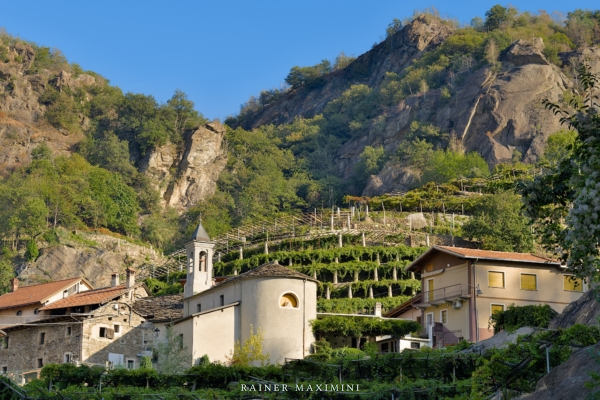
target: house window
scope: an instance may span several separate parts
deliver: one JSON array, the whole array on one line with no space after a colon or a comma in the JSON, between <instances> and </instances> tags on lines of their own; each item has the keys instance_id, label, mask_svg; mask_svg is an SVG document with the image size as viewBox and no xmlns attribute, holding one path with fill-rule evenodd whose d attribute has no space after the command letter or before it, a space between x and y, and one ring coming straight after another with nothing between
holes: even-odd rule
<instances>
[{"instance_id":1,"label":"house window","mask_svg":"<svg viewBox=\"0 0 600 400\"><path fill-rule=\"evenodd\" d=\"M417 350L420 349L420 343L418 342L411 342L410 344L410 348L413 349Z\"/></svg>"},{"instance_id":2,"label":"house window","mask_svg":"<svg viewBox=\"0 0 600 400\"><path fill-rule=\"evenodd\" d=\"M575 276L569 275L564 275L564 290L566 291L570 291L583 292L583 282L581 278L576 278Z\"/></svg>"},{"instance_id":3,"label":"house window","mask_svg":"<svg viewBox=\"0 0 600 400\"><path fill-rule=\"evenodd\" d=\"M434 279L428 279L427 282L427 297L429 302L435 301L434 300L434 287L435 287L434 283Z\"/></svg>"},{"instance_id":4,"label":"house window","mask_svg":"<svg viewBox=\"0 0 600 400\"><path fill-rule=\"evenodd\" d=\"M447 310L441 310L440 313L440 319L442 324L446 324L448 322L447 319Z\"/></svg>"},{"instance_id":5,"label":"house window","mask_svg":"<svg viewBox=\"0 0 600 400\"><path fill-rule=\"evenodd\" d=\"M18 310L16 313L17 316L21 316L22 314L22 310Z\"/></svg>"},{"instance_id":6,"label":"house window","mask_svg":"<svg viewBox=\"0 0 600 400\"><path fill-rule=\"evenodd\" d=\"M72 334L72 328L71 326L67 326L66 329L66 336L71 336Z\"/></svg>"},{"instance_id":7,"label":"house window","mask_svg":"<svg viewBox=\"0 0 600 400\"><path fill-rule=\"evenodd\" d=\"M280 300L280 305L281 307L298 308L298 301L296 297L296 296L291 293L287 293L283 295L282 296Z\"/></svg>"},{"instance_id":8,"label":"house window","mask_svg":"<svg viewBox=\"0 0 600 400\"><path fill-rule=\"evenodd\" d=\"M389 353L389 343L383 343L381 346L381 352L387 353L388 351Z\"/></svg>"},{"instance_id":9,"label":"house window","mask_svg":"<svg viewBox=\"0 0 600 400\"><path fill-rule=\"evenodd\" d=\"M220 306L224 306L224 295L220 295Z\"/></svg>"},{"instance_id":10,"label":"house window","mask_svg":"<svg viewBox=\"0 0 600 400\"><path fill-rule=\"evenodd\" d=\"M7 366L3 366L2 369L2 374L5 375L6 375L8 371L8 367Z\"/></svg>"},{"instance_id":11,"label":"house window","mask_svg":"<svg viewBox=\"0 0 600 400\"><path fill-rule=\"evenodd\" d=\"M134 360L128 359L127 362L127 369L134 369L134 367L135 363Z\"/></svg>"},{"instance_id":12,"label":"house window","mask_svg":"<svg viewBox=\"0 0 600 400\"><path fill-rule=\"evenodd\" d=\"M114 333L120 333L120 325L116 324L114 325L113 326Z\"/></svg>"},{"instance_id":13,"label":"house window","mask_svg":"<svg viewBox=\"0 0 600 400\"><path fill-rule=\"evenodd\" d=\"M524 290L537 290L537 276L534 274L521 274L521 289Z\"/></svg>"},{"instance_id":14,"label":"house window","mask_svg":"<svg viewBox=\"0 0 600 400\"><path fill-rule=\"evenodd\" d=\"M66 363L70 363L72 359L70 353L66 353L64 356L64 362Z\"/></svg>"},{"instance_id":15,"label":"house window","mask_svg":"<svg viewBox=\"0 0 600 400\"><path fill-rule=\"evenodd\" d=\"M45 343L45 332L41 332L39 338L39 344L42 345Z\"/></svg>"},{"instance_id":16,"label":"house window","mask_svg":"<svg viewBox=\"0 0 600 400\"><path fill-rule=\"evenodd\" d=\"M197 311L198 313L201 312L201 304L197 304Z\"/></svg>"},{"instance_id":17,"label":"house window","mask_svg":"<svg viewBox=\"0 0 600 400\"><path fill-rule=\"evenodd\" d=\"M491 313L492 315L496 313L497 312L503 312L505 308L504 305L500 304L491 304Z\"/></svg>"},{"instance_id":18,"label":"house window","mask_svg":"<svg viewBox=\"0 0 600 400\"><path fill-rule=\"evenodd\" d=\"M206 260L207 256L206 258L207 253L203 251L199 253L199 271L202 272L202 271L205 272L207 271Z\"/></svg>"},{"instance_id":19,"label":"house window","mask_svg":"<svg viewBox=\"0 0 600 400\"><path fill-rule=\"evenodd\" d=\"M42 368L43 366L43 360L42 358L38 358L37 361L37 368Z\"/></svg>"},{"instance_id":20,"label":"house window","mask_svg":"<svg viewBox=\"0 0 600 400\"><path fill-rule=\"evenodd\" d=\"M115 338L114 337L115 330L105 327L100 327L99 330L99 337L111 339Z\"/></svg>"},{"instance_id":21,"label":"house window","mask_svg":"<svg viewBox=\"0 0 600 400\"><path fill-rule=\"evenodd\" d=\"M39 308L37 308L34 310L34 314L36 315L39 314L40 311Z\"/></svg>"},{"instance_id":22,"label":"house window","mask_svg":"<svg viewBox=\"0 0 600 400\"><path fill-rule=\"evenodd\" d=\"M103 327L100 327L99 330L99 337L106 337L106 334L107 328Z\"/></svg>"},{"instance_id":23,"label":"house window","mask_svg":"<svg viewBox=\"0 0 600 400\"><path fill-rule=\"evenodd\" d=\"M3 344L3 348L7 349L9 346L9 336L5 336L2 340Z\"/></svg>"},{"instance_id":24,"label":"house window","mask_svg":"<svg viewBox=\"0 0 600 400\"><path fill-rule=\"evenodd\" d=\"M490 271L488 271L488 287L505 288L504 272Z\"/></svg>"}]
</instances>

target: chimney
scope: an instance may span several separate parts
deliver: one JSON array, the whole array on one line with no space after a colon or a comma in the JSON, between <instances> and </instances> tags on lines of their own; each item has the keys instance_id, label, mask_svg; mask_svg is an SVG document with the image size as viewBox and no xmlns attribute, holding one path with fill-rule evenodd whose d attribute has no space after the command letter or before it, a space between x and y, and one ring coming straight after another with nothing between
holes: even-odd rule
<instances>
[{"instance_id":1,"label":"chimney","mask_svg":"<svg viewBox=\"0 0 600 400\"><path fill-rule=\"evenodd\" d=\"M135 284L135 270L130 268L127 268L126 271L126 287L127 289L132 288Z\"/></svg>"},{"instance_id":2,"label":"chimney","mask_svg":"<svg viewBox=\"0 0 600 400\"><path fill-rule=\"evenodd\" d=\"M16 278L14 278L10 280L11 288L10 292L15 292L18 288L19 282L18 278L14 277Z\"/></svg>"},{"instance_id":3,"label":"chimney","mask_svg":"<svg viewBox=\"0 0 600 400\"><path fill-rule=\"evenodd\" d=\"M111 286L114 287L119 286L119 277L118 273L114 272L111 275Z\"/></svg>"}]
</instances>

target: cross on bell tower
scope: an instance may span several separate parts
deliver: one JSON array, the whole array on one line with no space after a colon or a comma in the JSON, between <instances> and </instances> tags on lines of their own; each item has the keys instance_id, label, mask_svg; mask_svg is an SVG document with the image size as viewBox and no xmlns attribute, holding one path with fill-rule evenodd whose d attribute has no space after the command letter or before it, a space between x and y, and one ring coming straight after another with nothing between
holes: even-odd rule
<instances>
[{"instance_id":1,"label":"cross on bell tower","mask_svg":"<svg viewBox=\"0 0 600 400\"><path fill-rule=\"evenodd\" d=\"M184 289L184 297L188 297L206 290L212 287L212 279L213 267L212 263L214 242L211 242L209 237L200 222L189 241L185 246L187 253L187 267L186 265L187 277Z\"/></svg>"}]
</instances>

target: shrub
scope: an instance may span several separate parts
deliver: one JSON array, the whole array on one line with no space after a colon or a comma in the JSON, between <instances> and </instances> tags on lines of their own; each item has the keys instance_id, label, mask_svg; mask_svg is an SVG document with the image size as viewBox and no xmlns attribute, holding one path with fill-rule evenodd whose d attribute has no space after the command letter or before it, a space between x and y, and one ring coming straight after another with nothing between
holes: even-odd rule
<instances>
[{"instance_id":1,"label":"shrub","mask_svg":"<svg viewBox=\"0 0 600 400\"><path fill-rule=\"evenodd\" d=\"M558 313L547 304L541 305L515 306L514 304L509 306L506 310L494 313L490 318L490 323L494 329L494 334L503 330L512 331L524 326L547 328L550 322Z\"/></svg>"},{"instance_id":2,"label":"shrub","mask_svg":"<svg viewBox=\"0 0 600 400\"><path fill-rule=\"evenodd\" d=\"M29 261L35 261L39 255L39 250L37 246L36 242L33 238L31 240L27 242L26 247L25 258Z\"/></svg>"}]
</instances>

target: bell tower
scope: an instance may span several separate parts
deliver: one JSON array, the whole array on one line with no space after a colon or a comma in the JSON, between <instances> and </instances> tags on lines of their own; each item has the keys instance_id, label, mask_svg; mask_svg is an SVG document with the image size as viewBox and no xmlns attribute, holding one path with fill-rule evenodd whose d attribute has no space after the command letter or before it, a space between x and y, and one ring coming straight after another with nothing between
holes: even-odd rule
<instances>
[{"instance_id":1,"label":"bell tower","mask_svg":"<svg viewBox=\"0 0 600 400\"><path fill-rule=\"evenodd\" d=\"M206 290L212 287L212 279L213 267L212 263L214 242L211 242L208 235L200 223L192 235L191 240L185 246L187 254L187 263L186 267L187 275L186 282L184 288L184 297L188 297Z\"/></svg>"}]
</instances>

